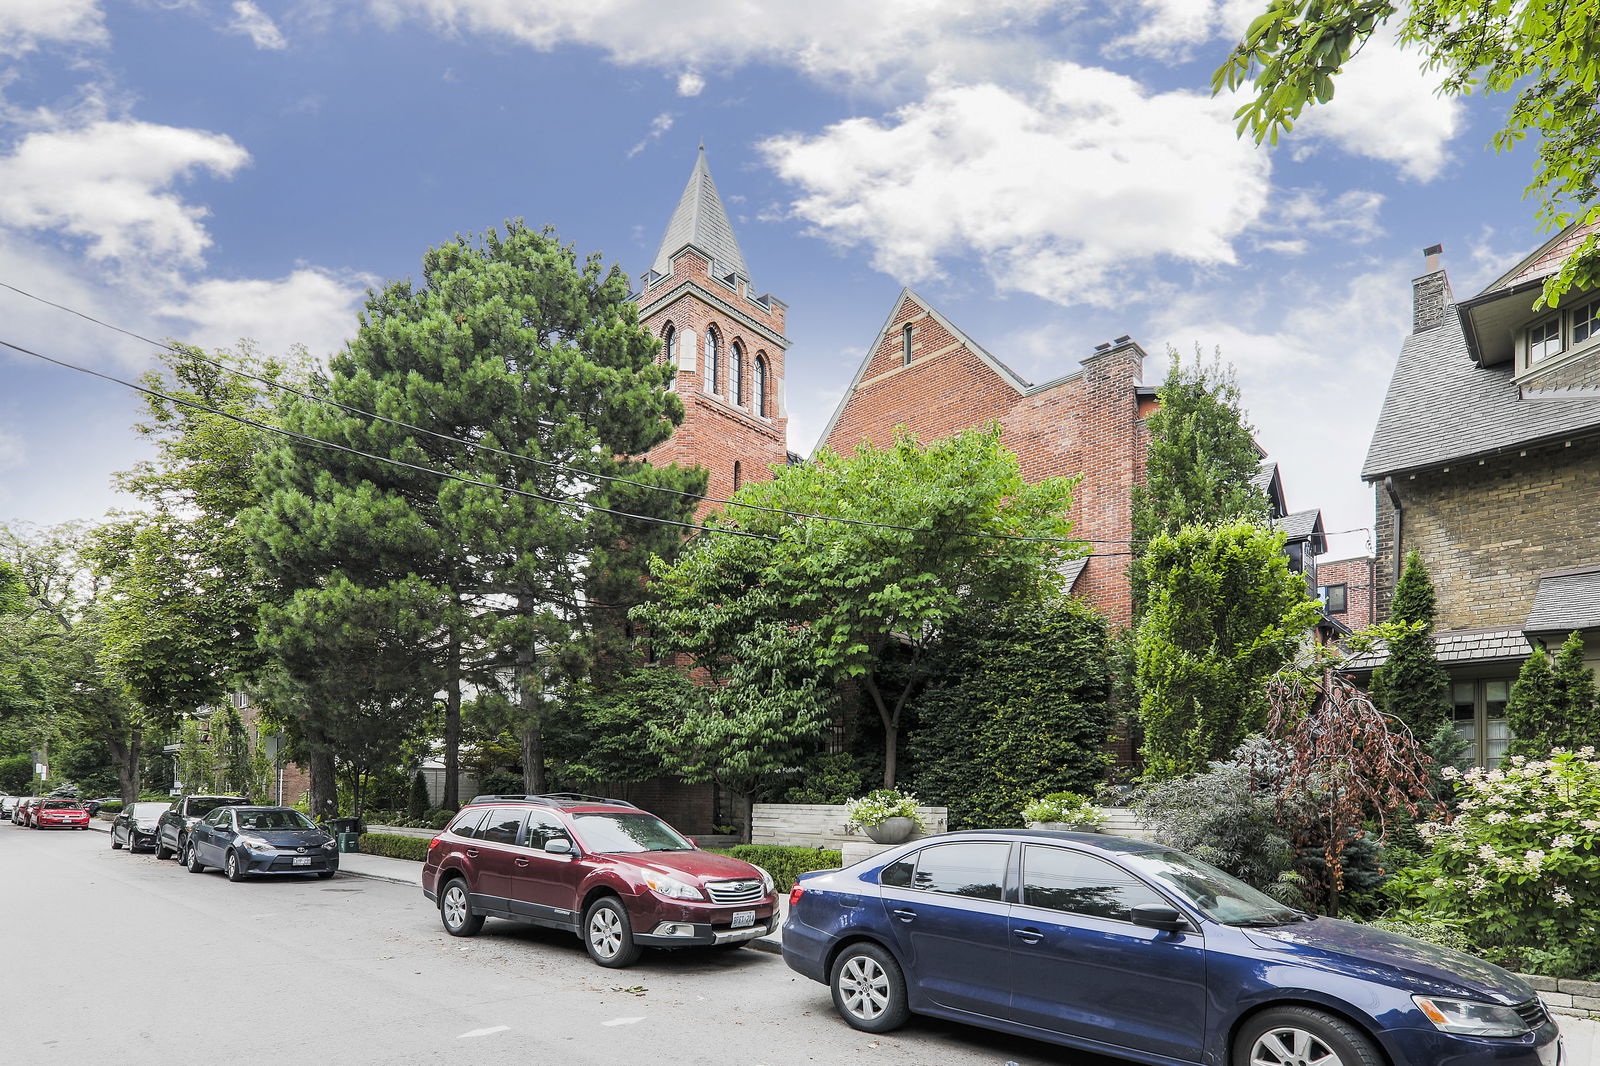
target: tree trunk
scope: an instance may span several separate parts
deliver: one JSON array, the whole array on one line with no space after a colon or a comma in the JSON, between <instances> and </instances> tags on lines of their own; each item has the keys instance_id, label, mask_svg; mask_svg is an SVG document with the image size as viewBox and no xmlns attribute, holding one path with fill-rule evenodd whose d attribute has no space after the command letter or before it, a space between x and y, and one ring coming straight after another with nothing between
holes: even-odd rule
<instances>
[{"instance_id":1,"label":"tree trunk","mask_svg":"<svg viewBox=\"0 0 1600 1066\"><path fill-rule=\"evenodd\" d=\"M448 653L444 726L444 774L442 806L452 812L460 808L459 782L459 768L461 725L461 692L460 667L461 647L459 641L452 640L449 645Z\"/></svg>"},{"instance_id":2,"label":"tree trunk","mask_svg":"<svg viewBox=\"0 0 1600 1066\"><path fill-rule=\"evenodd\" d=\"M325 733L317 727L305 722L303 733L307 754L307 768L310 780L309 791L309 811L314 820L320 821L337 816L337 786L335 760Z\"/></svg>"},{"instance_id":3,"label":"tree trunk","mask_svg":"<svg viewBox=\"0 0 1600 1066\"><path fill-rule=\"evenodd\" d=\"M134 803L138 798L141 784L140 779L141 733L137 730L133 730L126 744L111 741L108 745L116 765L120 795L125 806Z\"/></svg>"},{"instance_id":4,"label":"tree trunk","mask_svg":"<svg viewBox=\"0 0 1600 1066\"><path fill-rule=\"evenodd\" d=\"M898 722L886 721L884 726L885 754L883 788L894 788L896 779L897 762Z\"/></svg>"},{"instance_id":5,"label":"tree trunk","mask_svg":"<svg viewBox=\"0 0 1600 1066\"><path fill-rule=\"evenodd\" d=\"M521 742L525 787L529 794L539 795L547 791L548 785L543 762L542 728L536 723L525 723L521 733Z\"/></svg>"},{"instance_id":6,"label":"tree trunk","mask_svg":"<svg viewBox=\"0 0 1600 1066\"><path fill-rule=\"evenodd\" d=\"M748 844L753 843L753 795L749 793L739 793L743 808L743 822L741 828L741 839L743 843Z\"/></svg>"}]
</instances>

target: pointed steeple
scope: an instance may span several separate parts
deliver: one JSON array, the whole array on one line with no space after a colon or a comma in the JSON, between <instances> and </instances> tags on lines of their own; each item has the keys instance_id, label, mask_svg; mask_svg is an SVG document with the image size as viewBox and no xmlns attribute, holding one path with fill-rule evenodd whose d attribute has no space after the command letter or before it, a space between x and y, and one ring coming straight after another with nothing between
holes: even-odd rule
<instances>
[{"instance_id":1,"label":"pointed steeple","mask_svg":"<svg viewBox=\"0 0 1600 1066\"><path fill-rule=\"evenodd\" d=\"M657 274L666 274L670 269L670 256L686 244L691 244L712 257L712 274L721 278L734 273L748 280L749 274L730 221L710 172L703 143L699 149L696 164L668 225L652 267Z\"/></svg>"}]
</instances>

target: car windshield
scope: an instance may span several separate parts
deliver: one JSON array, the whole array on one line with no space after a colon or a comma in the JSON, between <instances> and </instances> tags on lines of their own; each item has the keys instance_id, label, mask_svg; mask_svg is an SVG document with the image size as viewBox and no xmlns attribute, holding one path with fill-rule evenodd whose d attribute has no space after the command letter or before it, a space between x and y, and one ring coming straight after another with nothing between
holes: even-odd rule
<instances>
[{"instance_id":1,"label":"car windshield","mask_svg":"<svg viewBox=\"0 0 1600 1066\"><path fill-rule=\"evenodd\" d=\"M285 808L258 811L242 810L237 812L239 830L315 829L315 827L305 815L296 810Z\"/></svg>"},{"instance_id":2,"label":"car windshield","mask_svg":"<svg viewBox=\"0 0 1600 1066\"><path fill-rule=\"evenodd\" d=\"M1239 926L1263 926L1280 925L1302 920L1304 914L1277 901L1256 889L1208 864L1178 851L1164 850L1127 856L1129 865L1166 888L1174 892L1210 918L1223 924Z\"/></svg>"},{"instance_id":3,"label":"car windshield","mask_svg":"<svg viewBox=\"0 0 1600 1066\"><path fill-rule=\"evenodd\" d=\"M189 801L187 813L190 817L203 816L221 807L235 805L242 801L232 798L208 798L204 799L193 799Z\"/></svg>"},{"instance_id":4,"label":"car windshield","mask_svg":"<svg viewBox=\"0 0 1600 1066\"><path fill-rule=\"evenodd\" d=\"M170 802L136 802L130 809L131 816L139 818L152 818L171 808Z\"/></svg>"},{"instance_id":5,"label":"car windshield","mask_svg":"<svg viewBox=\"0 0 1600 1066\"><path fill-rule=\"evenodd\" d=\"M695 850L691 843L654 815L641 812L622 814L580 814L575 816L582 841L588 851L599 853L615 853Z\"/></svg>"},{"instance_id":6,"label":"car windshield","mask_svg":"<svg viewBox=\"0 0 1600 1066\"><path fill-rule=\"evenodd\" d=\"M84 809L82 803L71 800L46 800L41 803L41 809L48 810L73 810Z\"/></svg>"}]
</instances>

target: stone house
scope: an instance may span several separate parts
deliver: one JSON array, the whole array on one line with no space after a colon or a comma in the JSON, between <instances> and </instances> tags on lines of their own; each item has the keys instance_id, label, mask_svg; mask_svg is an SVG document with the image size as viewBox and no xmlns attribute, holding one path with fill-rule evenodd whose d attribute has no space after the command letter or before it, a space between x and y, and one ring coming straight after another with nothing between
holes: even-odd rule
<instances>
[{"instance_id":1,"label":"stone house","mask_svg":"<svg viewBox=\"0 0 1600 1066\"><path fill-rule=\"evenodd\" d=\"M1584 632L1590 662L1600 661L1600 293L1571 293L1555 309L1535 309L1543 280L1558 268L1583 231L1571 228L1547 242L1471 298L1457 300L1439 260L1440 246L1429 248L1425 273L1413 281L1413 325L1400 354L1361 474L1374 487L1378 547L1373 580L1376 618L1386 619L1405 553L1416 549L1429 568L1437 593L1436 639L1440 661L1450 673L1455 722L1478 765L1495 765L1511 738L1503 715L1512 683L1534 642L1554 649L1572 630ZM1351 662L1356 677L1369 676L1379 657Z\"/></svg>"}]
</instances>

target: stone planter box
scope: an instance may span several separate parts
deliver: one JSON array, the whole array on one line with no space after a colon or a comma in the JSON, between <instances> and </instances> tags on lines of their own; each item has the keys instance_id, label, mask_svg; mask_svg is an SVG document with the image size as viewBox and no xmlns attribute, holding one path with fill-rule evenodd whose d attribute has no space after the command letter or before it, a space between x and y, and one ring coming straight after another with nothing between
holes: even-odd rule
<instances>
[{"instance_id":1,"label":"stone planter box","mask_svg":"<svg viewBox=\"0 0 1600 1066\"><path fill-rule=\"evenodd\" d=\"M1027 827L1031 829L1038 829L1063 832L1096 833L1100 832L1100 827L1094 824L1086 822L1028 822Z\"/></svg>"},{"instance_id":2,"label":"stone planter box","mask_svg":"<svg viewBox=\"0 0 1600 1066\"><path fill-rule=\"evenodd\" d=\"M803 804L754 804L752 811L752 843L839 849L852 842L868 843L868 839L862 831L845 828L845 805ZM948 831L948 809L943 807L918 807L917 812L924 826L923 835L931 835Z\"/></svg>"}]
</instances>

